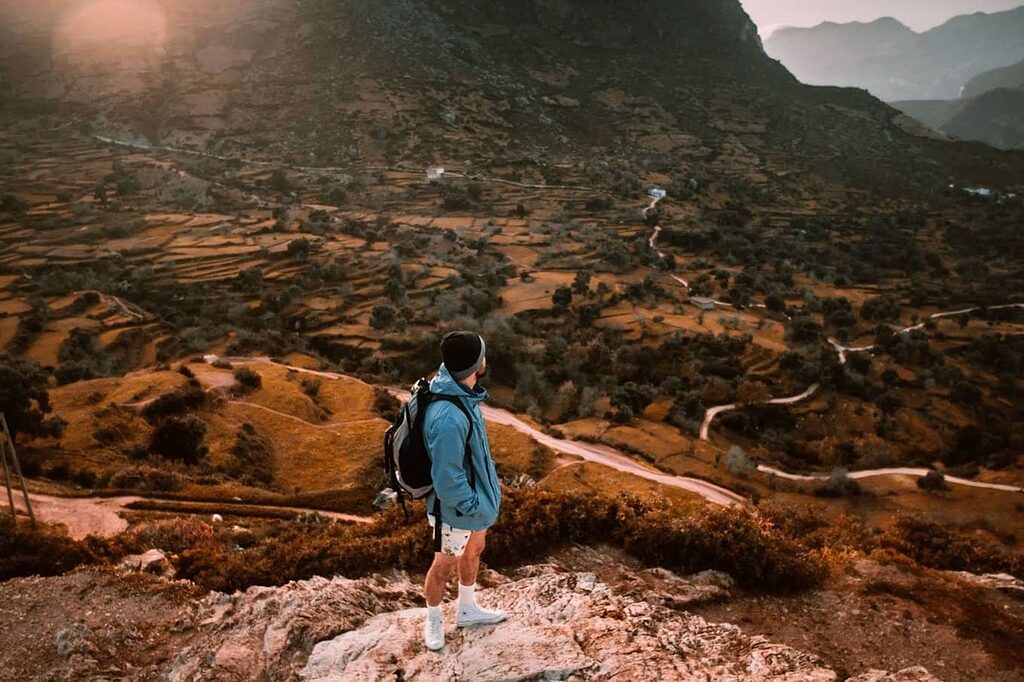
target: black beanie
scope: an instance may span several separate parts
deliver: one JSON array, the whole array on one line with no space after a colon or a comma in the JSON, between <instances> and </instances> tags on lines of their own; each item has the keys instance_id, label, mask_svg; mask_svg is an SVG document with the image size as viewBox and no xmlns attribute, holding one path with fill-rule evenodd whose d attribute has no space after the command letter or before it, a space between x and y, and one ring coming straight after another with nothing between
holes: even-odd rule
<instances>
[{"instance_id":1,"label":"black beanie","mask_svg":"<svg viewBox=\"0 0 1024 682\"><path fill-rule=\"evenodd\" d=\"M444 335L441 344L441 352L444 365L455 380L465 379L477 371L482 364L485 352L485 346L483 338L474 332L464 331L453 331Z\"/></svg>"}]
</instances>

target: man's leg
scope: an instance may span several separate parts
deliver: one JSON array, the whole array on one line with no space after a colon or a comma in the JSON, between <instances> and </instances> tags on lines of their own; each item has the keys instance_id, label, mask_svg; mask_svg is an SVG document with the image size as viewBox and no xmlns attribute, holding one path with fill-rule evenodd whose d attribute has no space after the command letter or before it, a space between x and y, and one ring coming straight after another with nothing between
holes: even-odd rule
<instances>
[{"instance_id":1,"label":"man's leg","mask_svg":"<svg viewBox=\"0 0 1024 682\"><path fill-rule=\"evenodd\" d=\"M480 558L484 550L487 530L472 532L464 551L458 562L459 582L459 599L456 623L461 626L478 624L497 623L506 619L505 611L484 609L477 604L475 598L475 584L479 569Z\"/></svg>"},{"instance_id":2,"label":"man's leg","mask_svg":"<svg viewBox=\"0 0 1024 682\"><path fill-rule=\"evenodd\" d=\"M457 566L461 566L459 557L446 555L435 551L433 562L426 576L424 587L424 594L428 607L441 605L447 583Z\"/></svg>"},{"instance_id":3,"label":"man's leg","mask_svg":"<svg viewBox=\"0 0 1024 682\"><path fill-rule=\"evenodd\" d=\"M444 634L443 621L440 607L448 580L457 567L458 557L436 552L431 566L426 576L424 584L424 594L427 606L427 615L424 623L423 636L427 648L434 651L438 650L444 646Z\"/></svg>"},{"instance_id":4,"label":"man's leg","mask_svg":"<svg viewBox=\"0 0 1024 682\"><path fill-rule=\"evenodd\" d=\"M464 551L458 562L458 569L460 585L465 586L474 586L476 582L479 569L480 559L484 549L486 540L486 530L474 531L471 535Z\"/></svg>"}]
</instances>

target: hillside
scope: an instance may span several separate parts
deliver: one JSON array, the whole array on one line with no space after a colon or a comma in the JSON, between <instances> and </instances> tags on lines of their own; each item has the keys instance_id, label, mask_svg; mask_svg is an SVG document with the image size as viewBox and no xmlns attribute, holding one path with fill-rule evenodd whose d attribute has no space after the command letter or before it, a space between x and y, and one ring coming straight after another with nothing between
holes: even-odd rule
<instances>
[{"instance_id":1,"label":"hillside","mask_svg":"<svg viewBox=\"0 0 1024 682\"><path fill-rule=\"evenodd\" d=\"M1021 94L1024 90L1024 61L1013 66L992 70L976 76L966 83L962 89L960 98L951 100L917 100L893 102L892 106L930 127L955 139L983 142L997 148L1011 150L1020 149L1024 135L1024 124L1021 119Z\"/></svg>"},{"instance_id":2,"label":"hillside","mask_svg":"<svg viewBox=\"0 0 1024 682\"><path fill-rule=\"evenodd\" d=\"M980 141L1001 149L1024 149L1024 88L998 88L968 100L942 127L943 132L959 139Z\"/></svg>"},{"instance_id":3,"label":"hillside","mask_svg":"<svg viewBox=\"0 0 1024 682\"><path fill-rule=\"evenodd\" d=\"M959 96L961 86L974 76L1020 61L1024 54L1024 6L1016 9L989 14L979 13L956 17L937 27L922 33L914 32L890 17L869 23L836 24L828 22L812 28L786 28L775 32L765 43L765 50L806 83L864 88L885 101L949 99Z\"/></svg>"},{"instance_id":4,"label":"hillside","mask_svg":"<svg viewBox=\"0 0 1024 682\"><path fill-rule=\"evenodd\" d=\"M1024 60L1009 66L985 72L974 77L965 84L960 94L961 98L970 98L998 88L1024 88Z\"/></svg>"}]
</instances>

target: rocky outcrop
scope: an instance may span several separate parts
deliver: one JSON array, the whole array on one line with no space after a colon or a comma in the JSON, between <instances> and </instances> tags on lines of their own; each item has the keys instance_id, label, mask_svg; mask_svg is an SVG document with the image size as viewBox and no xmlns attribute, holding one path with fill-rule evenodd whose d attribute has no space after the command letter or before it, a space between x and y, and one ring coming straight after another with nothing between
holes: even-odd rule
<instances>
[{"instance_id":1,"label":"rocky outcrop","mask_svg":"<svg viewBox=\"0 0 1024 682\"><path fill-rule=\"evenodd\" d=\"M480 591L481 603L505 607L510 619L501 625L456 629L452 603L445 605L447 646L440 652L427 652L421 641L422 610L419 586L402 575L357 580L316 578L275 588L254 588L233 595L211 594L197 608L200 637L175 660L166 677L175 682L212 679L341 681L346 680L530 680L655 679L666 680L838 680L837 674L815 655L744 633L735 625L710 623L679 608L685 603L722 597L731 585L728 576L711 572L687 579L659 569L635 572L624 589L614 589L590 571L564 571L553 565L540 565L518 570L516 580L488 572L481 581L495 586ZM865 682L897 682L932 679L925 670L892 674L873 671L856 679ZM679 592L679 601L667 594Z\"/></svg>"}]
</instances>

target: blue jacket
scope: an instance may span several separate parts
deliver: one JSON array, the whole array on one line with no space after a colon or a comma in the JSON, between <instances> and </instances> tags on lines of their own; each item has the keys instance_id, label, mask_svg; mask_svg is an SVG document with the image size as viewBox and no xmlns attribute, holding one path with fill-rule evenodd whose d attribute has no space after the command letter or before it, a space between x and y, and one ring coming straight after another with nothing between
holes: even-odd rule
<instances>
[{"instance_id":1,"label":"blue jacket","mask_svg":"<svg viewBox=\"0 0 1024 682\"><path fill-rule=\"evenodd\" d=\"M487 396L487 390L478 383L472 390L453 378L443 362L430 382L430 390L435 393L458 396L473 418L473 431L470 445L472 466L475 474L475 491L470 485L464 465L465 446L469 427L465 416L458 406L442 400L431 402L424 413L423 431L426 447L432 458L432 475L434 490L426 496L427 512L433 515L435 496L441 499L441 520L454 528L473 531L487 529L496 522L501 500L500 484L488 443L485 424L479 405Z\"/></svg>"}]
</instances>

